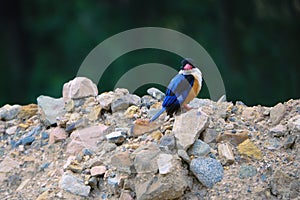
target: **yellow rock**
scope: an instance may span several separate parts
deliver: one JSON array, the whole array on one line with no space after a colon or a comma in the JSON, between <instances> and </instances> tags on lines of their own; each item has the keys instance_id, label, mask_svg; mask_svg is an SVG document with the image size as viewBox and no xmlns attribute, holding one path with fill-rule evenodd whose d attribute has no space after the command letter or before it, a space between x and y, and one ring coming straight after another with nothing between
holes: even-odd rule
<instances>
[{"instance_id":1,"label":"yellow rock","mask_svg":"<svg viewBox=\"0 0 300 200\"><path fill-rule=\"evenodd\" d=\"M135 114L137 114L139 111L139 107L132 105L134 106L130 106L125 112L125 116L128 118L133 118Z\"/></svg>"},{"instance_id":2,"label":"yellow rock","mask_svg":"<svg viewBox=\"0 0 300 200\"><path fill-rule=\"evenodd\" d=\"M48 190L44 192L40 195L38 197L36 200L48 200L49 198L48 197L49 193Z\"/></svg>"},{"instance_id":3,"label":"yellow rock","mask_svg":"<svg viewBox=\"0 0 300 200\"><path fill-rule=\"evenodd\" d=\"M101 106L98 105L94 107L88 115L89 120L94 121L98 119L100 115L102 109Z\"/></svg>"},{"instance_id":4,"label":"yellow rock","mask_svg":"<svg viewBox=\"0 0 300 200\"><path fill-rule=\"evenodd\" d=\"M24 129L26 129L31 125L22 123L18 125L20 127Z\"/></svg>"},{"instance_id":5,"label":"yellow rock","mask_svg":"<svg viewBox=\"0 0 300 200\"><path fill-rule=\"evenodd\" d=\"M18 114L18 118L23 119L28 119L35 115L36 115L36 114L38 110L38 106L35 104L30 104L28 105L22 106L20 113Z\"/></svg>"},{"instance_id":6,"label":"yellow rock","mask_svg":"<svg viewBox=\"0 0 300 200\"><path fill-rule=\"evenodd\" d=\"M260 159L262 158L262 154L260 150L255 146L255 144L248 139L246 140L240 144L238 146L238 150L240 154L243 154L256 159Z\"/></svg>"},{"instance_id":7,"label":"yellow rock","mask_svg":"<svg viewBox=\"0 0 300 200\"><path fill-rule=\"evenodd\" d=\"M151 139L152 137L153 139L158 141L158 139L159 141L162 136L162 133L158 130L155 131L150 134Z\"/></svg>"}]
</instances>

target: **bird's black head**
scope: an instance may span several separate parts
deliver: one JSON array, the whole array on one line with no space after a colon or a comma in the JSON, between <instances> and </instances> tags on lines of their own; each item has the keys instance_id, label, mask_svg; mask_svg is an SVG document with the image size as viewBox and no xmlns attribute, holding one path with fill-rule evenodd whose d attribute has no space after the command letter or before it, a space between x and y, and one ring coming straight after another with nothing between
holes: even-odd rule
<instances>
[{"instance_id":1,"label":"bird's black head","mask_svg":"<svg viewBox=\"0 0 300 200\"><path fill-rule=\"evenodd\" d=\"M184 70L185 70L185 66L188 64L189 64L191 69L196 67L195 63L194 65L194 60L190 58L186 58L182 60L181 63L181 68L179 69Z\"/></svg>"}]
</instances>

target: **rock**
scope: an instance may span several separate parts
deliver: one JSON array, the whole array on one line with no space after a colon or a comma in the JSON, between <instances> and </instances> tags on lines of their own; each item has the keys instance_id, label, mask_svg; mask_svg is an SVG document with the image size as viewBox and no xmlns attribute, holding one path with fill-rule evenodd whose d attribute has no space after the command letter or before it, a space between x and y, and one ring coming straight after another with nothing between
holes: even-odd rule
<instances>
[{"instance_id":1,"label":"rock","mask_svg":"<svg viewBox=\"0 0 300 200\"><path fill-rule=\"evenodd\" d=\"M83 167L77 163L73 163L72 161L72 164L68 165L67 169L72 171L72 172L80 174L83 170Z\"/></svg>"},{"instance_id":2,"label":"rock","mask_svg":"<svg viewBox=\"0 0 300 200\"><path fill-rule=\"evenodd\" d=\"M30 104L28 105L22 106L20 111L18 115L18 118L24 120L26 120L37 114L38 109L38 105L34 104Z\"/></svg>"},{"instance_id":3,"label":"rock","mask_svg":"<svg viewBox=\"0 0 300 200\"><path fill-rule=\"evenodd\" d=\"M241 166L239 170L239 178L242 179L252 177L256 175L257 173L257 171L255 167L251 165L245 165L245 164Z\"/></svg>"},{"instance_id":4,"label":"rock","mask_svg":"<svg viewBox=\"0 0 300 200\"><path fill-rule=\"evenodd\" d=\"M109 134L106 135L106 138L109 142L117 144L121 144L125 141L126 137L126 133L125 133L121 131L116 131L114 132L113 132Z\"/></svg>"},{"instance_id":5,"label":"rock","mask_svg":"<svg viewBox=\"0 0 300 200\"><path fill-rule=\"evenodd\" d=\"M92 150L96 150L97 142L99 142L105 139L105 131L108 127L104 125L100 124L98 125L97 125L78 130L76 130L72 133L70 137L73 140L68 144L67 149L67 153L72 154L78 153L79 152L83 150L81 149L88 148Z\"/></svg>"},{"instance_id":6,"label":"rock","mask_svg":"<svg viewBox=\"0 0 300 200\"><path fill-rule=\"evenodd\" d=\"M49 143L51 144L55 144L53 143L59 142L65 140L68 136L66 132L63 128L58 127L54 127L56 128L51 129L49 135L50 135L49 138Z\"/></svg>"},{"instance_id":7,"label":"rock","mask_svg":"<svg viewBox=\"0 0 300 200\"><path fill-rule=\"evenodd\" d=\"M223 179L224 171L222 166L217 160L210 158L198 157L200 158L193 159L190 164L190 169L199 181L200 182L205 186L209 188L212 188L216 183L221 181Z\"/></svg>"},{"instance_id":8,"label":"rock","mask_svg":"<svg viewBox=\"0 0 300 200\"><path fill-rule=\"evenodd\" d=\"M188 153L190 156L192 155L196 157L203 157L210 153L210 146L201 140L197 139L193 145L189 148Z\"/></svg>"},{"instance_id":9,"label":"rock","mask_svg":"<svg viewBox=\"0 0 300 200\"><path fill-rule=\"evenodd\" d=\"M264 147L270 150L276 150L281 148L281 144L279 139L277 138L272 138L264 142Z\"/></svg>"},{"instance_id":10,"label":"rock","mask_svg":"<svg viewBox=\"0 0 300 200\"><path fill-rule=\"evenodd\" d=\"M45 96L42 95L37 98L37 102L40 109L39 111L42 117L46 124L50 124L48 125L55 124L56 122L56 118L59 117L63 116L66 112L64 108L64 102L62 98L60 98L56 99L51 97Z\"/></svg>"},{"instance_id":11,"label":"rock","mask_svg":"<svg viewBox=\"0 0 300 200\"><path fill-rule=\"evenodd\" d=\"M298 197L299 197L300 192L299 191L300 182L299 180L295 180L287 174L282 171L279 169L280 170L276 170L271 178L270 185L272 194L278 196L276 197L280 197L280 195L282 200L284 196L285 198L286 199L292 199L291 196ZM295 187L293 186L297 185L299 186Z\"/></svg>"},{"instance_id":12,"label":"rock","mask_svg":"<svg viewBox=\"0 0 300 200\"><path fill-rule=\"evenodd\" d=\"M11 135L15 134L17 130L18 126L14 126L7 128L5 132L6 134Z\"/></svg>"},{"instance_id":13,"label":"rock","mask_svg":"<svg viewBox=\"0 0 300 200\"><path fill-rule=\"evenodd\" d=\"M258 117L259 113L252 107L247 107L243 110L242 114L242 118L248 121L252 121Z\"/></svg>"},{"instance_id":14,"label":"rock","mask_svg":"<svg viewBox=\"0 0 300 200\"><path fill-rule=\"evenodd\" d=\"M38 196L36 200L48 200L49 198L49 191L47 190L45 191L41 194Z\"/></svg>"},{"instance_id":15,"label":"rock","mask_svg":"<svg viewBox=\"0 0 300 200\"><path fill-rule=\"evenodd\" d=\"M149 95L144 95L141 99L141 106L143 106L149 108L153 106L154 104L155 106L157 102L158 101L154 99ZM161 104L160 103L158 107L158 105L153 108L161 108Z\"/></svg>"},{"instance_id":16,"label":"rock","mask_svg":"<svg viewBox=\"0 0 300 200\"><path fill-rule=\"evenodd\" d=\"M218 146L218 152L220 156L223 160L222 164L226 165L229 164L233 164L235 160L235 159L232 149L231 145L228 143L219 143Z\"/></svg>"},{"instance_id":17,"label":"rock","mask_svg":"<svg viewBox=\"0 0 300 200\"><path fill-rule=\"evenodd\" d=\"M66 125L66 127L65 131L68 133L70 133L76 129L83 128L87 126L88 124L88 120L84 118L79 118L81 119L76 119L76 121L72 123ZM72 119L71 121L71 117L69 122L73 121Z\"/></svg>"},{"instance_id":18,"label":"rock","mask_svg":"<svg viewBox=\"0 0 300 200\"><path fill-rule=\"evenodd\" d=\"M200 137L204 142L208 144L210 143L214 143L216 142L217 134L216 130L215 129L207 128L202 134L202 136Z\"/></svg>"},{"instance_id":19,"label":"rock","mask_svg":"<svg viewBox=\"0 0 300 200\"><path fill-rule=\"evenodd\" d=\"M236 146L243 142L247 139L249 138L249 131L245 130L239 130L235 133L232 133L232 131L225 131L224 133L217 136L216 141L219 142L225 141L229 142L233 145Z\"/></svg>"},{"instance_id":20,"label":"rock","mask_svg":"<svg viewBox=\"0 0 300 200\"><path fill-rule=\"evenodd\" d=\"M129 156L129 153L127 152L121 152L123 153L119 153L115 154L112 156L110 161L111 165L117 169L117 171L122 172L129 174L131 174L131 167L133 166L133 162Z\"/></svg>"},{"instance_id":21,"label":"rock","mask_svg":"<svg viewBox=\"0 0 300 200\"><path fill-rule=\"evenodd\" d=\"M138 106L133 105L131 106L126 110L125 115L127 118L131 118L130 119L135 117L136 115L137 117L140 110Z\"/></svg>"},{"instance_id":22,"label":"rock","mask_svg":"<svg viewBox=\"0 0 300 200\"><path fill-rule=\"evenodd\" d=\"M88 197L88 196L90 192L91 187L90 186L86 186L82 180L69 174L64 174L61 179L60 182L60 187L64 190L76 195L79 195L84 197Z\"/></svg>"},{"instance_id":23,"label":"rock","mask_svg":"<svg viewBox=\"0 0 300 200\"><path fill-rule=\"evenodd\" d=\"M6 156L2 162L0 164L0 174L2 173L6 173L10 172L16 168L20 167L19 166L19 162L7 156Z\"/></svg>"},{"instance_id":24,"label":"rock","mask_svg":"<svg viewBox=\"0 0 300 200\"><path fill-rule=\"evenodd\" d=\"M148 123L148 122L141 120L136 120L136 121L132 127L131 126L130 134L131 136L136 137L140 136L144 134L152 132L159 129L161 125L157 122Z\"/></svg>"},{"instance_id":25,"label":"rock","mask_svg":"<svg viewBox=\"0 0 300 200\"><path fill-rule=\"evenodd\" d=\"M88 185L92 186L91 187L91 188L96 189L97 189L98 186L98 182L96 177L92 176L93 177L90 177L88 181Z\"/></svg>"},{"instance_id":26,"label":"rock","mask_svg":"<svg viewBox=\"0 0 300 200\"><path fill-rule=\"evenodd\" d=\"M12 106L7 104L7 105L4 106L0 108L0 120L8 121L13 119L18 115L21 110L21 106L19 105L12 105Z\"/></svg>"},{"instance_id":27,"label":"rock","mask_svg":"<svg viewBox=\"0 0 300 200\"><path fill-rule=\"evenodd\" d=\"M139 97L136 95L131 94L127 94L127 95L119 97L118 99L114 100L111 104L111 109L113 113L121 110L125 110L131 105L139 105L140 103L140 97Z\"/></svg>"},{"instance_id":28,"label":"rock","mask_svg":"<svg viewBox=\"0 0 300 200\"><path fill-rule=\"evenodd\" d=\"M288 126L289 130L293 133L296 133L296 135L300 133L300 115L297 115L288 120Z\"/></svg>"},{"instance_id":29,"label":"rock","mask_svg":"<svg viewBox=\"0 0 300 200\"><path fill-rule=\"evenodd\" d=\"M270 129L270 134L271 132L272 136L277 137L281 137L285 135L288 131L287 132L287 127L281 124L279 124L274 127Z\"/></svg>"},{"instance_id":30,"label":"rock","mask_svg":"<svg viewBox=\"0 0 300 200\"><path fill-rule=\"evenodd\" d=\"M76 78L64 84L62 94L63 92L63 98L65 102L66 102L71 99L78 99L87 97L94 96L94 97L98 95L98 90L96 84L93 83L90 79L83 77L76 77Z\"/></svg>"},{"instance_id":31,"label":"rock","mask_svg":"<svg viewBox=\"0 0 300 200\"><path fill-rule=\"evenodd\" d=\"M177 148L187 150L195 141L199 136L201 132L207 128L209 124L209 121L207 116L202 114L196 110L194 109L193 109L189 111L178 116L175 116L175 120L172 131L176 139Z\"/></svg>"},{"instance_id":32,"label":"rock","mask_svg":"<svg viewBox=\"0 0 300 200\"><path fill-rule=\"evenodd\" d=\"M176 170L173 170L169 173L164 175L158 174L159 175L149 174L145 174L145 176L137 176L135 179L135 185L136 199L143 200L151 200L155 199L159 200L170 199L177 199L181 197L188 186L188 180L187 171L181 167L180 163L179 161L177 166L176 164Z\"/></svg>"},{"instance_id":33,"label":"rock","mask_svg":"<svg viewBox=\"0 0 300 200\"><path fill-rule=\"evenodd\" d=\"M159 144L160 149L163 151L169 152L169 151L171 152L175 150L176 146L175 138L173 134L169 135L165 135L162 137L161 138Z\"/></svg>"},{"instance_id":34,"label":"rock","mask_svg":"<svg viewBox=\"0 0 300 200\"><path fill-rule=\"evenodd\" d=\"M106 172L107 168L106 170L106 166L94 166L93 168L92 166L90 173L91 171L91 176L95 176L102 175Z\"/></svg>"},{"instance_id":35,"label":"rock","mask_svg":"<svg viewBox=\"0 0 300 200\"><path fill-rule=\"evenodd\" d=\"M243 154L256 159L260 159L262 158L262 154L260 150L255 146L253 142L252 142L248 139L246 140L242 143L238 145L238 150L240 154Z\"/></svg>"},{"instance_id":36,"label":"rock","mask_svg":"<svg viewBox=\"0 0 300 200\"><path fill-rule=\"evenodd\" d=\"M160 152L159 148L155 145L153 144L148 144L150 145L142 146L140 147L133 152L134 157L135 155L134 162L134 166L138 174L139 173L156 173L158 170L157 162L158 156Z\"/></svg>"},{"instance_id":37,"label":"rock","mask_svg":"<svg viewBox=\"0 0 300 200\"><path fill-rule=\"evenodd\" d=\"M181 149L179 149L177 153L178 155L178 157L179 155L181 159L182 158L185 162L190 163L191 161L190 157L188 156L187 152Z\"/></svg>"},{"instance_id":38,"label":"rock","mask_svg":"<svg viewBox=\"0 0 300 200\"><path fill-rule=\"evenodd\" d=\"M119 200L134 200L130 194L130 192L122 191L121 196L120 194Z\"/></svg>"},{"instance_id":39,"label":"rock","mask_svg":"<svg viewBox=\"0 0 300 200\"><path fill-rule=\"evenodd\" d=\"M21 140L22 145L30 145L35 139L36 138L32 136L28 136L24 138Z\"/></svg>"},{"instance_id":40,"label":"rock","mask_svg":"<svg viewBox=\"0 0 300 200\"><path fill-rule=\"evenodd\" d=\"M162 100L165 98L165 94L156 88L149 88L147 91L147 93L153 97L154 98L161 101Z\"/></svg>"},{"instance_id":41,"label":"rock","mask_svg":"<svg viewBox=\"0 0 300 200\"><path fill-rule=\"evenodd\" d=\"M291 135L287 136L287 138L283 141L283 145L282 145L285 149L292 148L294 146L297 136Z\"/></svg>"},{"instance_id":42,"label":"rock","mask_svg":"<svg viewBox=\"0 0 300 200\"><path fill-rule=\"evenodd\" d=\"M129 106L130 105L128 99L124 96L122 97L121 97L112 102L111 107L111 109L113 113L118 111L127 109Z\"/></svg>"},{"instance_id":43,"label":"rock","mask_svg":"<svg viewBox=\"0 0 300 200\"><path fill-rule=\"evenodd\" d=\"M16 190L16 192L22 191L27 184L29 182L30 182L31 179L27 179L23 181L22 182L18 187Z\"/></svg>"},{"instance_id":44,"label":"rock","mask_svg":"<svg viewBox=\"0 0 300 200\"><path fill-rule=\"evenodd\" d=\"M163 136L162 132L158 130L157 130L153 132L148 136L152 139L157 141L161 141L160 140Z\"/></svg>"},{"instance_id":45,"label":"rock","mask_svg":"<svg viewBox=\"0 0 300 200\"><path fill-rule=\"evenodd\" d=\"M193 108L198 108L200 107L213 105L215 103L211 100L209 99L203 99L195 98L188 104Z\"/></svg>"},{"instance_id":46,"label":"rock","mask_svg":"<svg viewBox=\"0 0 300 200\"><path fill-rule=\"evenodd\" d=\"M163 154L159 154L157 161L157 163L159 171L160 174L164 175L169 173L173 171L171 170L175 170L176 163L177 165L178 163L178 159L174 158L174 156L170 154L166 154L162 153Z\"/></svg>"},{"instance_id":47,"label":"rock","mask_svg":"<svg viewBox=\"0 0 300 200\"><path fill-rule=\"evenodd\" d=\"M112 92L106 92L104 93L103 93L97 96L97 100L102 108L106 110L110 110L111 109L111 105L115 98L116 98L114 93Z\"/></svg>"},{"instance_id":48,"label":"rock","mask_svg":"<svg viewBox=\"0 0 300 200\"><path fill-rule=\"evenodd\" d=\"M281 104L283 103L278 103L277 105L273 107L270 111L270 120L272 124L273 125L277 125L281 120L285 114L286 110L285 105Z\"/></svg>"},{"instance_id":49,"label":"rock","mask_svg":"<svg viewBox=\"0 0 300 200\"><path fill-rule=\"evenodd\" d=\"M100 115L101 115L101 111L102 109L100 105L97 105L93 107L90 111L87 116L89 120L90 121L94 121L98 120Z\"/></svg>"}]
</instances>

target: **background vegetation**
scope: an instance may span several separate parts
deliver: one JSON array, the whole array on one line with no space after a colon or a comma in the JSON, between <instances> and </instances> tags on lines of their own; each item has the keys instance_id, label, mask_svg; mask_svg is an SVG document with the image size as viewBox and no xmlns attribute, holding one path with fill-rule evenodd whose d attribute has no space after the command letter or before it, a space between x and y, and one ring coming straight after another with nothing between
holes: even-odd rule
<instances>
[{"instance_id":1,"label":"background vegetation","mask_svg":"<svg viewBox=\"0 0 300 200\"><path fill-rule=\"evenodd\" d=\"M179 31L193 38L207 50L218 66L226 86L228 100L234 101L240 100L249 105L257 104L272 105L278 102L300 97L300 0L255 0L251 1L223 0L208 0L204 1L192 0L179 1L169 0L152 1L130 0L92 0L88 1L80 0L67 1L33 0L8 0L1 3L0 10L1 15L0 50L0 106L6 103L13 103L25 104L35 102L36 97L42 94L56 97L60 97L63 84L76 76L77 70L86 56L94 47L107 38L120 32L133 28L149 26L165 27ZM118 77L130 68L144 63L155 62L164 64L177 68L180 60L177 56L165 51L147 49L132 52L122 56L113 63L105 83L98 86L100 92L112 89L114 81L113 77ZM207 93L203 92L200 96L207 97ZM143 93L145 88L136 92Z\"/></svg>"}]
</instances>

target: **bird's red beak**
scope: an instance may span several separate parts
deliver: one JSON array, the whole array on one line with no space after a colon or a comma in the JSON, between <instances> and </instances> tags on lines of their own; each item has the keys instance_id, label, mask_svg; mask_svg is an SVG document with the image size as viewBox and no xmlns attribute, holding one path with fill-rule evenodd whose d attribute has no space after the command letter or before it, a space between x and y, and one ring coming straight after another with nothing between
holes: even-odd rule
<instances>
[{"instance_id":1,"label":"bird's red beak","mask_svg":"<svg viewBox=\"0 0 300 200\"><path fill-rule=\"evenodd\" d=\"M194 67L188 63L188 64L185 65L183 69L186 70L190 70Z\"/></svg>"}]
</instances>

